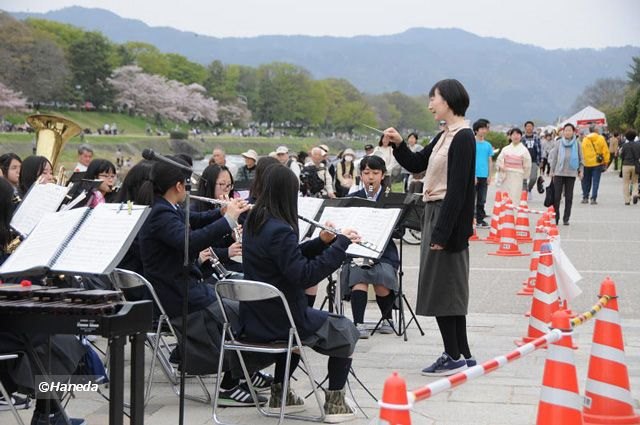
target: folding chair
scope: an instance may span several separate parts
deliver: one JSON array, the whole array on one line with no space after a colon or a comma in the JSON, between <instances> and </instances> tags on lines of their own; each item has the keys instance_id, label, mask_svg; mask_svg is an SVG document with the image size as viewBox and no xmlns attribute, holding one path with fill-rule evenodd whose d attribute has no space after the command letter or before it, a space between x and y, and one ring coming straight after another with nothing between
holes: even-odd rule
<instances>
[{"instance_id":1,"label":"folding chair","mask_svg":"<svg viewBox=\"0 0 640 425\"><path fill-rule=\"evenodd\" d=\"M154 303L154 307L159 314L157 318L156 331L147 333L147 340L153 351L148 378L147 387L145 391L145 407L148 402L150 395L156 365L156 361L159 362L162 370L169 381L175 394L180 396L180 371L169 361L172 350L177 346L178 337L151 283L137 273L131 271L120 269L114 269L111 275L111 280L116 288L121 290L145 286L152 298ZM194 376L202 390L203 396L197 396L185 394L185 398L206 404L211 402L211 396L201 376ZM167 338L172 338L174 342L169 342Z\"/></svg>"},{"instance_id":2,"label":"folding chair","mask_svg":"<svg viewBox=\"0 0 640 425\"><path fill-rule=\"evenodd\" d=\"M293 419L321 422L325 419L324 408L311 369L285 297L278 289L267 283L245 280L226 279L217 283L215 290L217 299L224 318L221 346L215 392L213 399L213 417L214 423L224 425L217 417L218 395L220 390L222 369L225 350L234 350L237 354L246 380L257 409L262 415L270 417L279 417L278 425L282 423L285 417ZM270 354L286 354L285 377L289 377L291 357L293 350L299 352L318 404L320 416L309 416L285 414L286 400L289 388L289 379L284 379L280 414L271 413L258 404L256 392L251 381L242 353L243 351ZM268 300L279 298L288 317L290 326L287 342L259 343L254 343L238 339L234 334L225 307L224 300L244 302Z\"/></svg>"},{"instance_id":3,"label":"folding chair","mask_svg":"<svg viewBox=\"0 0 640 425\"><path fill-rule=\"evenodd\" d=\"M18 413L15 407L11 401L11 396L6 390L1 381L0 382L0 392L4 398L8 403L9 408L11 411L18 425L25 425ZM17 354L7 354L3 355L0 355L0 361L10 360L19 358Z\"/></svg>"}]
</instances>

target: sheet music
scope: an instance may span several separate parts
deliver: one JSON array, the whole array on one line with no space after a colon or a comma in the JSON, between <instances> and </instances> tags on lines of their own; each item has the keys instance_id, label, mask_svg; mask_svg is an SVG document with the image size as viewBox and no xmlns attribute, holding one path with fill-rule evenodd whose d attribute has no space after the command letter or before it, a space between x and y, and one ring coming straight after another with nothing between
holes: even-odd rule
<instances>
[{"instance_id":1,"label":"sheet music","mask_svg":"<svg viewBox=\"0 0 640 425\"><path fill-rule=\"evenodd\" d=\"M384 208L350 207L345 208L331 207L325 207L321 217L318 221L322 223L329 221L333 223L337 228L351 228L356 230L361 235L362 240L373 244L380 251L384 251L386 244L390 237L396 222L401 212L401 209L393 208ZM346 252L350 255L360 257L379 258L380 254L358 244L351 244ZM315 237L319 235L319 231L317 228L313 235Z\"/></svg>"},{"instance_id":2,"label":"sheet music","mask_svg":"<svg viewBox=\"0 0 640 425\"><path fill-rule=\"evenodd\" d=\"M57 211L69 189L68 187L61 186L50 183L45 184L34 184L31 188L14 214L10 226L24 236L29 235L45 214Z\"/></svg>"},{"instance_id":3,"label":"sheet music","mask_svg":"<svg viewBox=\"0 0 640 425\"><path fill-rule=\"evenodd\" d=\"M314 220L324 202L324 200L320 198L306 197L298 197L298 214L306 218ZM299 240L301 241L308 232L311 226L312 225L308 223L299 219L298 218L299 234Z\"/></svg>"},{"instance_id":4,"label":"sheet music","mask_svg":"<svg viewBox=\"0 0 640 425\"><path fill-rule=\"evenodd\" d=\"M86 273L100 274L109 272L110 265L115 266L126 252L142 223L141 219L147 215L149 207L141 206L133 206L130 215L127 205L111 204L100 204L93 209L91 213L82 224L64 251L53 265L53 269L61 271L71 271L79 274Z\"/></svg>"},{"instance_id":5,"label":"sheet music","mask_svg":"<svg viewBox=\"0 0 640 425\"><path fill-rule=\"evenodd\" d=\"M88 208L80 208L78 209L57 213L49 213L44 216L32 231L28 238L21 242L20 246L16 250L5 262L0 269L0 274L24 271L40 268L50 267L50 264L64 240L70 236Z\"/></svg>"}]
</instances>

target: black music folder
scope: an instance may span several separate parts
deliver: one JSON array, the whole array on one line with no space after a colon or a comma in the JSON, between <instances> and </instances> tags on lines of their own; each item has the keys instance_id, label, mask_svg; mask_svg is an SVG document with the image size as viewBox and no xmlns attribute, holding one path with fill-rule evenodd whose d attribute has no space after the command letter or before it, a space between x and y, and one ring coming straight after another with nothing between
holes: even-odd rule
<instances>
[{"instance_id":1,"label":"black music folder","mask_svg":"<svg viewBox=\"0 0 640 425\"><path fill-rule=\"evenodd\" d=\"M115 268L127 251L150 211L150 207L134 205L130 208L123 204L101 204L93 209L81 208L55 213L46 214L38 223L30 234L0 268L0 276L41 275L50 272L70 273L78 275L87 274L108 274Z\"/></svg>"}]
</instances>

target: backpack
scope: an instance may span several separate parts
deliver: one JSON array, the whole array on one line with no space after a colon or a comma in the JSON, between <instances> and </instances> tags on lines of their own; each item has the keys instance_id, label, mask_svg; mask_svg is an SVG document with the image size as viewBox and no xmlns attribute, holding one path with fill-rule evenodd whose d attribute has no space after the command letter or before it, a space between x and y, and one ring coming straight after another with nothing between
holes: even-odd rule
<instances>
[{"instance_id":1,"label":"backpack","mask_svg":"<svg viewBox=\"0 0 640 425\"><path fill-rule=\"evenodd\" d=\"M318 176L318 169L314 164L310 164L303 167L300 173L300 189L303 194L309 194L314 195L319 193L323 190L325 186L325 182Z\"/></svg>"}]
</instances>

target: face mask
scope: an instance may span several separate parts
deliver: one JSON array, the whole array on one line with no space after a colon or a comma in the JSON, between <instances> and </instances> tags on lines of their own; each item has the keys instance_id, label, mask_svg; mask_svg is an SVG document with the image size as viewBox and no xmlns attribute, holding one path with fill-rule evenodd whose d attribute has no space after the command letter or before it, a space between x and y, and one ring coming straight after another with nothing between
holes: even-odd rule
<instances>
[{"instance_id":1,"label":"face mask","mask_svg":"<svg viewBox=\"0 0 640 425\"><path fill-rule=\"evenodd\" d=\"M353 161L353 157L349 155L348 155L344 157L345 161L347 162L351 162Z\"/></svg>"}]
</instances>

